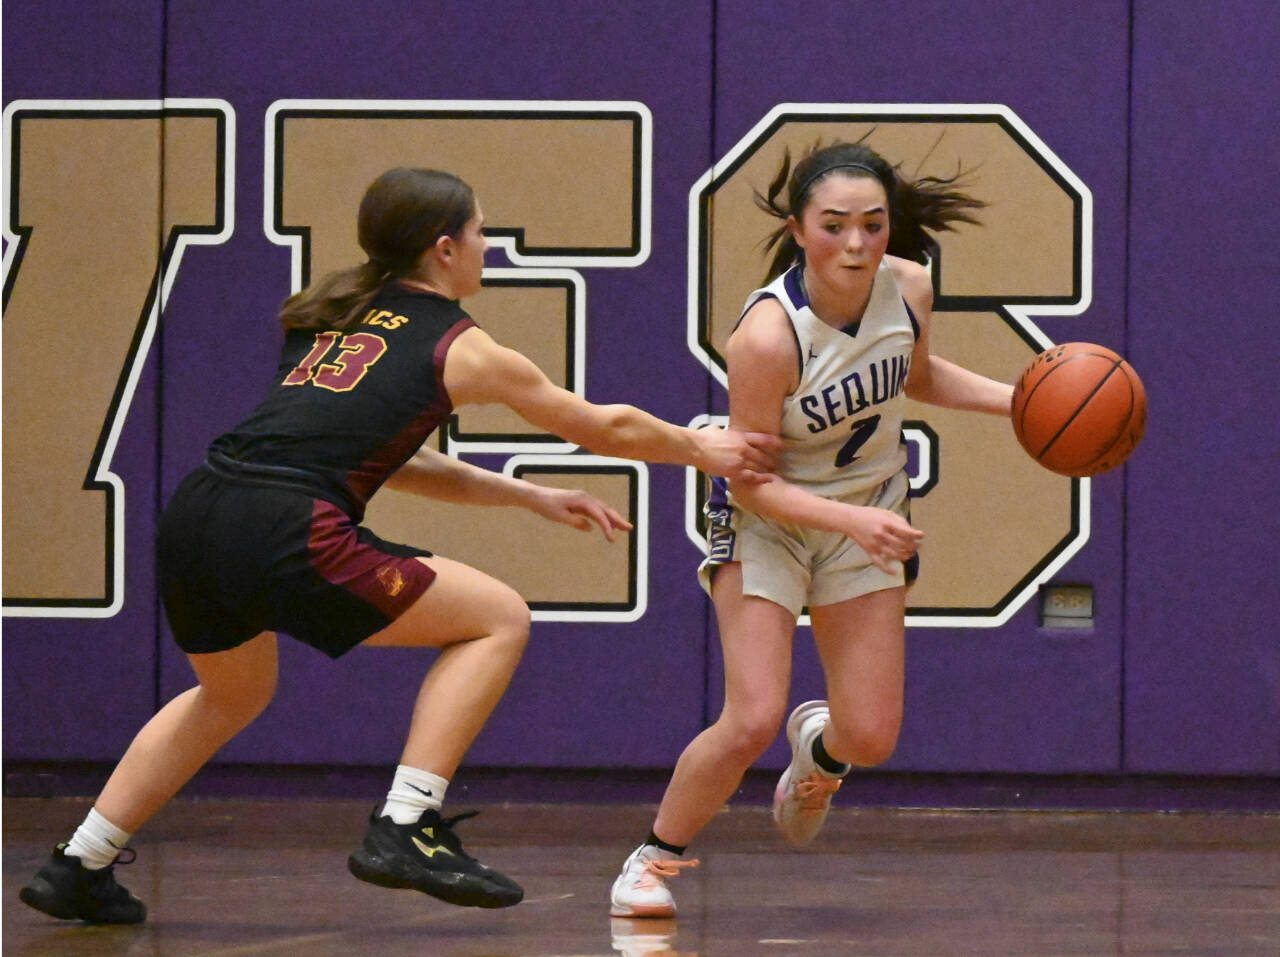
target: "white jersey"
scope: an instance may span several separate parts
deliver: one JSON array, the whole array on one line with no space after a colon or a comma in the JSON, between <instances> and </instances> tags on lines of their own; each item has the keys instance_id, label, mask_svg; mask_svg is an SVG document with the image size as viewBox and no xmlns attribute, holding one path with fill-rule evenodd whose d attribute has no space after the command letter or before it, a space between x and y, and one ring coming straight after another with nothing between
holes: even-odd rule
<instances>
[{"instance_id":1,"label":"white jersey","mask_svg":"<svg viewBox=\"0 0 1280 957\"><path fill-rule=\"evenodd\" d=\"M781 430L784 446L776 466L780 477L810 492L830 498L857 497L873 491L906 465L907 455L902 433L905 405L905 386L919 325L904 301L890 266L883 261L874 279L870 299L861 320L843 329L832 328L813 313L803 284L801 268L798 264L748 298L744 312L764 297L776 298L789 316L797 341L801 366L799 386L784 400Z\"/></svg>"}]
</instances>

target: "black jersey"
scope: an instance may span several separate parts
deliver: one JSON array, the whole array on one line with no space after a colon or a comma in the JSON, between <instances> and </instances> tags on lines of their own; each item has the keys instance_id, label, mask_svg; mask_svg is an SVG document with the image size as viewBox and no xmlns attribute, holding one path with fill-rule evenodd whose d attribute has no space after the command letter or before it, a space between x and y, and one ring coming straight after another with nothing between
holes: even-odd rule
<instances>
[{"instance_id":1,"label":"black jersey","mask_svg":"<svg viewBox=\"0 0 1280 957\"><path fill-rule=\"evenodd\" d=\"M293 486L337 504L359 521L369 498L393 471L399 468L452 412L452 404L443 383L444 356L457 335L475 325L455 300L390 284L375 299L362 319L348 331L290 331L286 336L275 384L266 399L239 425L214 440L209 449L208 466L252 482Z\"/></svg>"}]
</instances>

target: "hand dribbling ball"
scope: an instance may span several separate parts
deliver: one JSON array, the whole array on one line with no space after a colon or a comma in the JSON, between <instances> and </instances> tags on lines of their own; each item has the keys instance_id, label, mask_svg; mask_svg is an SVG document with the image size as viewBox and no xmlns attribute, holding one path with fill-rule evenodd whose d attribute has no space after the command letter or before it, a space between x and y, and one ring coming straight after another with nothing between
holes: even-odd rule
<instances>
[{"instance_id":1,"label":"hand dribbling ball","mask_svg":"<svg viewBox=\"0 0 1280 957\"><path fill-rule=\"evenodd\" d=\"M1146 422L1146 394L1141 380L1127 360L1104 346L1075 342L1057 345L1041 353L1026 367L1015 384L1012 402L1012 425L1019 443L1040 465L1056 473L1076 477L1090 476L1116 468L1128 458L1143 438Z\"/></svg>"}]
</instances>

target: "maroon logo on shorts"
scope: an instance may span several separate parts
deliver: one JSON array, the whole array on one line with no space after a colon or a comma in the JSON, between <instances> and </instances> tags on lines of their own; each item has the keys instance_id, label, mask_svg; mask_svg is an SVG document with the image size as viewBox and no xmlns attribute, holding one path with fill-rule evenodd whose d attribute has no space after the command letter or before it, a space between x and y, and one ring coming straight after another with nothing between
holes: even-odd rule
<instances>
[{"instance_id":1,"label":"maroon logo on shorts","mask_svg":"<svg viewBox=\"0 0 1280 957\"><path fill-rule=\"evenodd\" d=\"M377 568L376 575L389 597L394 597L402 591L406 584L406 579L399 569L392 565L385 565Z\"/></svg>"}]
</instances>

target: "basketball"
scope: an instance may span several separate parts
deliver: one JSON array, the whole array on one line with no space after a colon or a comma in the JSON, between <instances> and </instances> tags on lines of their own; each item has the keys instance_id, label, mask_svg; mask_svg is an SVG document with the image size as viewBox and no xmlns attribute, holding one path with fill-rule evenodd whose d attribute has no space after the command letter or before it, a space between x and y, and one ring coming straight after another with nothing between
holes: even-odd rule
<instances>
[{"instance_id":1,"label":"basketball","mask_svg":"<svg viewBox=\"0 0 1280 957\"><path fill-rule=\"evenodd\" d=\"M1140 377L1125 359L1108 348L1096 344L1076 342L1057 345L1039 354L1022 372L1015 385L1012 403L1012 425L1020 445L1042 466L1058 474L1080 478L1105 472L1122 465L1142 440L1146 423L1146 393Z\"/></svg>"}]
</instances>

